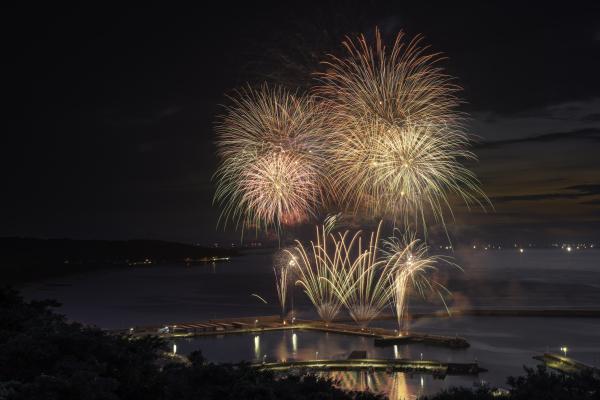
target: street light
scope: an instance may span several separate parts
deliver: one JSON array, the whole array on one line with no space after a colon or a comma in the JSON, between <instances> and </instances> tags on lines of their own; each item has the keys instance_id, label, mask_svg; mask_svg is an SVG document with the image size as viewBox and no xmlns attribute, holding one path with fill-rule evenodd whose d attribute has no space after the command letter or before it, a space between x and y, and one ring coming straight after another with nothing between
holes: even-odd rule
<instances>
[{"instance_id":1,"label":"street light","mask_svg":"<svg viewBox=\"0 0 600 400\"><path fill-rule=\"evenodd\" d=\"M568 348L565 346L561 347L560 349L564 354L565 358L567 356Z\"/></svg>"}]
</instances>

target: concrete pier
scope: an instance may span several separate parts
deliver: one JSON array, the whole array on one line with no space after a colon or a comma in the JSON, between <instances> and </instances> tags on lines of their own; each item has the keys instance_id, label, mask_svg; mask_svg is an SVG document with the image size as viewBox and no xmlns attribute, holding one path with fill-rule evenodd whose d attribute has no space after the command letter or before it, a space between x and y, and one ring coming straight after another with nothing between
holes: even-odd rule
<instances>
[{"instance_id":1,"label":"concrete pier","mask_svg":"<svg viewBox=\"0 0 600 400\"><path fill-rule=\"evenodd\" d=\"M596 367L585 364L572 358L557 354L551 353L545 353L540 356L534 356L533 358L544 363L547 367L564 373L571 374L579 373L583 371L592 371L596 376L600 377L600 370Z\"/></svg>"},{"instance_id":2,"label":"concrete pier","mask_svg":"<svg viewBox=\"0 0 600 400\"><path fill-rule=\"evenodd\" d=\"M353 359L349 358L344 360L310 360L300 361L296 360L277 362L252 364L255 367L262 370L269 370L281 372L291 372L295 371L301 373L323 371L379 371L394 372L417 373L427 373L442 377L448 375L476 375L487 370L482 368L476 363L443 363L438 361L430 360L394 359Z\"/></svg>"},{"instance_id":3,"label":"concrete pier","mask_svg":"<svg viewBox=\"0 0 600 400\"><path fill-rule=\"evenodd\" d=\"M165 338L170 338L235 334L259 333L263 332L295 329L300 330L310 330L347 335L352 335L375 338L375 346L390 346L396 344L409 344L418 343L443 346L454 348L465 348L470 346L464 338L429 334L413 332L400 334L396 330L374 327L362 328L354 324L326 323L322 321L296 319L292 321L284 321L278 316L260 316L253 317L222 319L217 319L200 322L170 324L162 326L156 326L134 327L127 331L118 331L122 333L128 333L135 336L153 334Z\"/></svg>"}]
</instances>

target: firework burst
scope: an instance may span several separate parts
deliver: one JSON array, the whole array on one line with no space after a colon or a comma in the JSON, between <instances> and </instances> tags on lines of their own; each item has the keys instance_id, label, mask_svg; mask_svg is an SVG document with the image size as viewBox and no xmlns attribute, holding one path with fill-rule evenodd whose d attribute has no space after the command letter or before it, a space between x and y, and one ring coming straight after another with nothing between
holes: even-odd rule
<instances>
[{"instance_id":1,"label":"firework burst","mask_svg":"<svg viewBox=\"0 0 600 400\"><path fill-rule=\"evenodd\" d=\"M383 121L392 126L401 126L407 123L426 125L453 125L460 124L462 117L456 110L460 102L456 94L460 89L438 64L444 58L438 53L428 53L428 47L422 45L422 37L418 36L407 42L404 33L399 32L391 48L386 48L380 33L376 28L374 45L370 43L363 34L354 39L347 38L342 44L346 53L344 57L329 56L328 60L323 63L327 71L317 74L320 83L316 88L316 93L330 103L341 117L374 117Z\"/></svg>"},{"instance_id":2,"label":"firework burst","mask_svg":"<svg viewBox=\"0 0 600 400\"><path fill-rule=\"evenodd\" d=\"M217 143L220 164L215 176L217 183L215 201L224 207L220 219L225 225L228 221L235 221L236 226L262 228L274 227L278 229L283 225L292 225L305 220L314 213L323 192L323 140L326 127L320 105L311 97L296 94L281 88L272 88L265 85L258 89L246 88L235 93L231 98L232 105L220 119L216 128L218 138Z\"/></svg>"},{"instance_id":3,"label":"firework burst","mask_svg":"<svg viewBox=\"0 0 600 400\"><path fill-rule=\"evenodd\" d=\"M437 64L441 57L437 54L428 54L419 37L407 43L401 32L390 49L385 47L378 30L372 47L363 36L345 41L346 58L331 57L326 63L327 71L318 75L320 82L315 91L331 111L329 136L331 165L330 174L336 178L334 192L345 209L370 216L414 218L426 227L425 218L430 210L437 220L443 222L443 210L451 207L446 194L453 191L469 204L485 197L474 174L460 164L463 160L476 158L468 149L469 139L462 129L463 116L456 110L459 103L456 93L459 89Z\"/></svg>"}]
</instances>

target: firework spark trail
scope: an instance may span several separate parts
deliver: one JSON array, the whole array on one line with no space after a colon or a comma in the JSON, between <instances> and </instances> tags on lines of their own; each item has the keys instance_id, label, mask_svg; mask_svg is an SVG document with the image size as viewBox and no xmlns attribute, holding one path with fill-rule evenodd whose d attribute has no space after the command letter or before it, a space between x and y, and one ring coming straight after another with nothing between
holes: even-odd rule
<instances>
[{"instance_id":1,"label":"firework spark trail","mask_svg":"<svg viewBox=\"0 0 600 400\"><path fill-rule=\"evenodd\" d=\"M296 248L288 251L291 257L296 257L298 276L297 284L301 285L323 320L329 322L336 316L342 305L346 307L350 315L359 326L366 327L389 303L393 293L393 289L388 280L392 265L379 260L378 251L379 238L381 227L381 222L375 231L370 234L368 244L364 247L362 231L358 231L351 235L350 231L331 233L326 225L317 229L317 243L312 242L308 252L301 243L297 242Z\"/></svg>"},{"instance_id":2,"label":"firework spark trail","mask_svg":"<svg viewBox=\"0 0 600 400\"><path fill-rule=\"evenodd\" d=\"M285 318L285 314L288 288L293 269L295 266L296 262L294 258L290 256L289 252L285 251L279 251L275 257L275 264L273 267L275 278L277 294L281 309L281 316Z\"/></svg>"},{"instance_id":3,"label":"firework spark trail","mask_svg":"<svg viewBox=\"0 0 600 400\"><path fill-rule=\"evenodd\" d=\"M343 44L346 56L341 58L333 56L323 63L328 71L317 74L320 84L316 89L317 94L330 101L337 111L344 116L376 116L394 126L400 126L407 122L438 125L446 124L459 125L463 117L455 110L461 102L455 94L462 89L453 82L454 78L444 73L438 63L444 59L440 53L428 53L428 46L421 46L423 38L419 35L407 43L404 33L399 32L390 50L386 47L378 29L375 30L375 44L370 44L363 34L354 39L347 37Z\"/></svg>"},{"instance_id":4,"label":"firework spark trail","mask_svg":"<svg viewBox=\"0 0 600 400\"><path fill-rule=\"evenodd\" d=\"M344 59L331 56L325 64L328 70L318 75L320 83L315 90L317 94L331 110L330 121L328 159L336 161L331 164L330 173L336 178L334 191L343 207L355 214L364 213L369 216L398 217L405 221L412 216L426 227L426 211L431 210L436 220L444 223L442 210L451 208L447 198L447 192L454 192L468 204L481 202L485 198L474 175L460 164L462 160L476 158L468 149L469 139L463 129L463 115L456 110L459 103L456 93L459 89L437 64L441 59L440 54L428 54L420 36L407 43L401 32L390 49L385 47L380 34L376 30L375 45L370 45L364 36L344 41L346 55Z\"/></svg>"},{"instance_id":5,"label":"firework spark trail","mask_svg":"<svg viewBox=\"0 0 600 400\"><path fill-rule=\"evenodd\" d=\"M330 323L338 313L342 305L334 287L339 275L344 269L344 265L349 262L349 256L345 251L345 242L347 238L347 232L337 238L332 234L327 234L325 228L317 226L316 230L317 242L311 241L308 251L300 242L296 240L296 247L290 250L286 250L295 262L296 267L295 271L298 277L296 284L303 287L304 291L315 307L321 319ZM357 236L356 235L351 239L350 248Z\"/></svg>"},{"instance_id":6,"label":"firework spark trail","mask_svg":"<svg viewBox=\"0 0 600 400\"><path fill-rule=\"evenodd\" d=\"M409 291L412 286L424 298L426 291L433 291L438 295L449 313L449 310L444 299L444 293L450 295L450 291L443 285L436 281L429 278L429 274L438 270L438 264L443 263L450 265L462 270L459 266L450 261L448 257L436 255L428 255L428 246L413 236L406 235L402 238L392 237L384 242L387 268L391 271L388 282L393 289L393 298L400 333L403 329Z\"/></svg>"},{"instance_id":7,"label":"firework spark trail","mask_svg":"<svg viewBox=\"0 0 600 400\"><path fill-rule=\"evenodd\" d=\"M388 264L378 260L378 246L381 227L381 221L375 232L371 233L367 248L363 248L360 230L355 236L359 237L358 242L354 240L347 245L343 242L341 249L349 260L339 272L331 283L335 292L340 300L348 310L349 314L357 324L364 328L388 305L392 295L392 289L388 282L387 276L389 272ZM358 243L357 249L352 248L355 243Z\"/></svg>"},{"instance_id":8,"label":"firework spark trail","mask_svg":"<svg viewBox=\"0 0 600 400\"><path fill-rule=\"evenodd\" d=\"M217 183L215 199L223 208L219 221L225 225L229 222L235 222L236 227L262 229L274 227L278 230L283 225L292 225L303 221L314 214L324 194L323 188L326 180L323 174L323 143L326 126L324 114L319 103L312 97L299 95L278 87L272 88L264 85L258 89L246 88L235 93L230 99L233 104L228 107L216 126L218 154L221 162L215 175Z\"/></svg>"},{"instance_id":9,"label":"firework spark trail","mask_svg":"<svg viewBox=\"0 0 600 400\"><path fill-rule=\"evenodd\" d=\"M250 295L257 298L265 304L268 304L268 302L261 296L255 293L253 293Z\"/></svg>"},{"instance_id":10,"label":"firework spark trail","mask_svg":"<svg viewBox=\"0 0 600 400\"><path fill-rule=\"evenodd\" d=\"M357 324L364 328L392 302L394 304L400 331L402 331L409 291L414 288L423 298L428 290L434 292L439 296L449 312L444 299L444 294L450 294L449 290L438 282L430 278L430 274L438 270L438 265L442 263L460 268L447 257L436 255L428 256L428 246L408 233L401 238L395 236L383 241L383 248L380 248L380 234L382 221L375 231L371 233L367 246L363 246L362 232L358 231L351 235L349 231L332 233L328 233L325 226L317 228L317 240L305 248L298 240L295 247L284 250L298 277L296 284L302 287L322 319L330 323L336 316L343 305Z\"/></svg>"}]
</instances>

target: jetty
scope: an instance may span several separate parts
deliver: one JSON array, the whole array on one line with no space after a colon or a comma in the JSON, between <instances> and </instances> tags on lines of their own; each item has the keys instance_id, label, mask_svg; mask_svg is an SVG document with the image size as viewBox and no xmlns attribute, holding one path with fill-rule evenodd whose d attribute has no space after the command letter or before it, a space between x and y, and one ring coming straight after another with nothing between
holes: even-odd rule
<instances>
[{"instance_id":1,"label":"jetty","mask_svg":"<svg viewBox=\"0 0 600 400\"><path fill-rule=\"evenodd\" d=\"M574 374L586 371L590 371L600 378L600 369L586 364L569 357L552 353L545 353L542 355L532 357L535 359L544 363L549 368L568 374Z\"/></svg>"},{"instance_id":2,"label":"jetty","mask_svg":"<svg viewBox=\"0 0 600 400\"><path fill-rule=\"evenodd\" d=\"M298 319L283 320L278 316L260 316L254 317L215 319L205 321L149 326L133 327L128 330L114 331L118 333L127 333L134 336L155 335L168 339L174 338L236 334L254 334L271 331L294 330L307 330L346 335L351 335L374 338L376 346L390 346L396 344L407 344L418 343L443 346L459 349L469 347L469 343L463 338L455 336L430 335L425 333L413 332L400 332L390 329L375 327L362 327L355 325L336 322L328 323L322 321Z\"/></svg>"},{"instance_id":3,"label":"jetty","mask_svg":"<svg viewBox=\"0 0 600 400\"><path fill-rule=\"evenodd\" d=\"M277 362L257 363L251 365L261 370L268 370L278 372L296 372L301 374L306 373L326 371L383 371L387 372L424 373L432 374L439 377L443 377L447 375L476 375L487 370L482 368L476 363L445 363L433 360L393 359L374 359L366 358L362 359L352 358L337 360L322 359L324 360L294 360Z\"/></svg>"}]
</instances>

